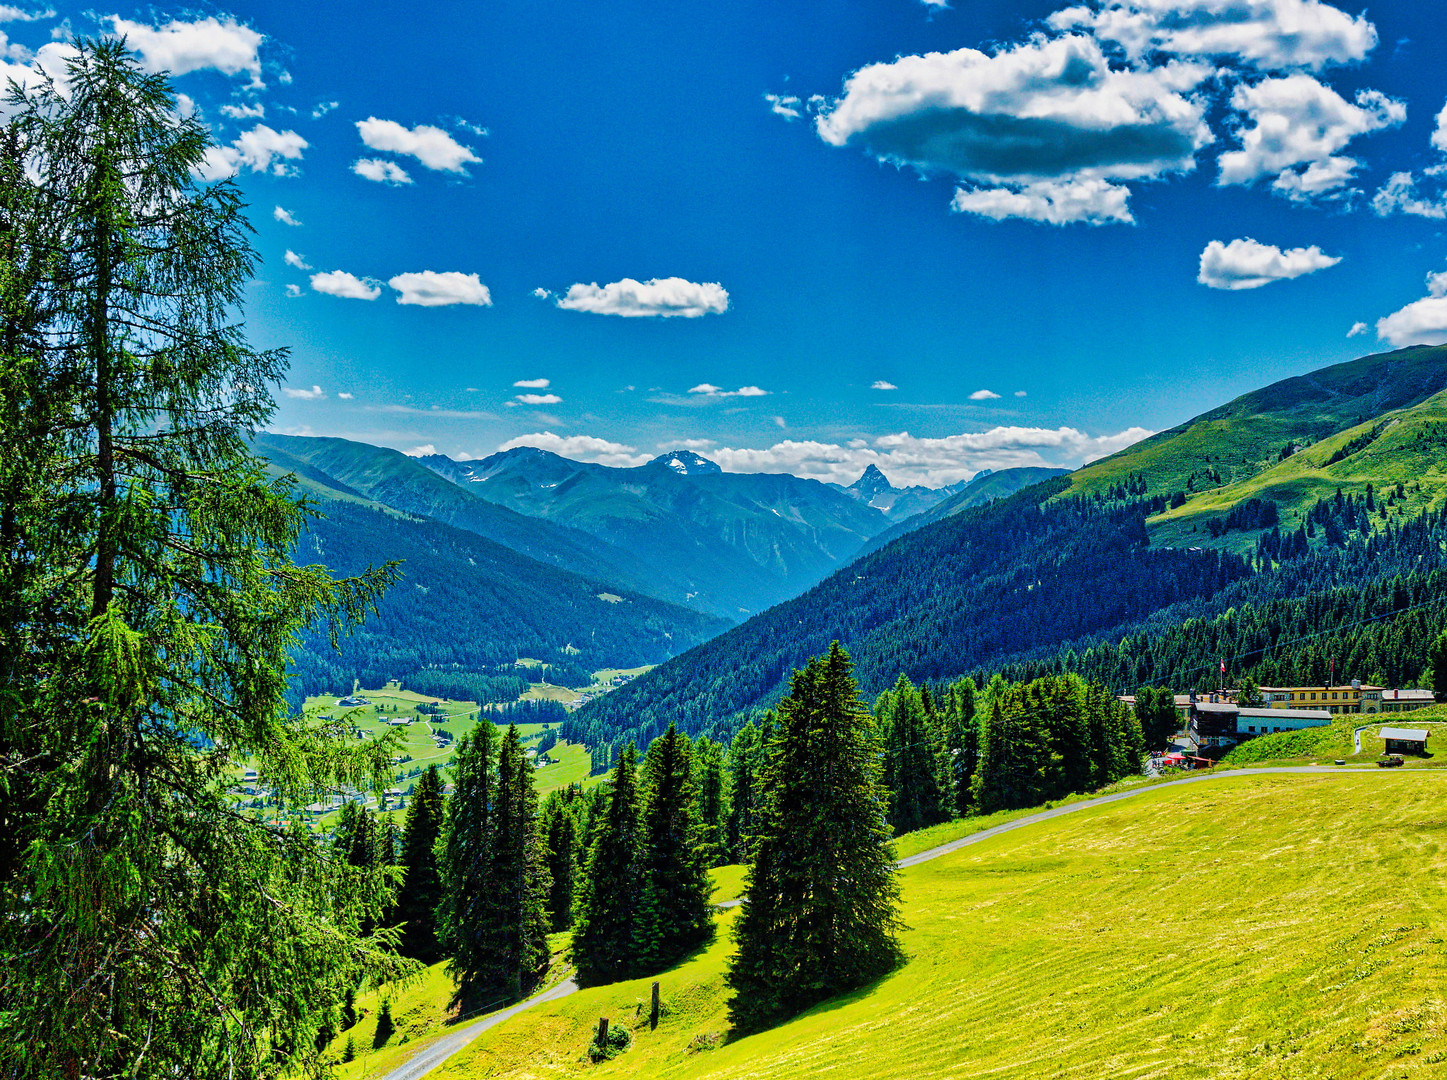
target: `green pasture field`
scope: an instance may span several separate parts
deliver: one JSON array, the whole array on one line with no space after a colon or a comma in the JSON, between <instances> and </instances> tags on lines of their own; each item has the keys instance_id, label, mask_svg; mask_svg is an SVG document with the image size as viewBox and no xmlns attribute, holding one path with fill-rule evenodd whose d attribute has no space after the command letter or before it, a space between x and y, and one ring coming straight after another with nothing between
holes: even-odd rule
<instances>
[{"instance_id":1,"label":"green pasture field","mask_svg":"<svg viewBox=\"0 0 1447 1080\"><path fill-rule=\"evenodd\" d=\"M721 915L716 943L661 976L665 1016L656 1032L646 1025L649 978L591 989L531 1010L488 1032L432 1074L438 1078L600 1076L802 1080L817 1077L1160 1077L1365 1078L1442 1075L1447 1072L1447 901L1441 886L1447 862L1442 810L1447 782L1438 777L1372 770L1343 776L1234 776L1087 810L995 838L902 872L905 964L894 974L760 1035L730 1039L723 978L734 911ZM583 1052L600 1015L632 1029L634 1047L606 1066L587 1065Z\"/></svg>"}]
</instances>

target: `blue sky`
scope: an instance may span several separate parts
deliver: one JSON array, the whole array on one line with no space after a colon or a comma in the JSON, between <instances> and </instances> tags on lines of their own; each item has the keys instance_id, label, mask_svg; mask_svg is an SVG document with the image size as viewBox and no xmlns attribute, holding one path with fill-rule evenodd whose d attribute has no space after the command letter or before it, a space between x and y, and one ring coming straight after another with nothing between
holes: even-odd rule
<instances>
[{"instance_id":1,"label":"blue sky","mask_svg":"<svg viewBox=\"0 0 1447 1080\"><path fill-rule=\"evenodd\" d=\"M247 303L253 340L292 348L292 376L280 390L276 428L473 457L522 442L617 465L687 445L736 470L786 471L848 482L872 461L897 482L947 483L990 466L1080 463L1272 380L1399 344L1447 339L1447 41L1437 3L1326 4L1315 0L1081 0L1077 3L881 0L866 3L585 3L452 5L246 3L223 8L0 6L7 73L15 78L63 59L65 34L123 30L148 65L178 72L174 86L217 134L208 176L234 175L250 204L262 266Z\"/></svg>"}]
</instances>

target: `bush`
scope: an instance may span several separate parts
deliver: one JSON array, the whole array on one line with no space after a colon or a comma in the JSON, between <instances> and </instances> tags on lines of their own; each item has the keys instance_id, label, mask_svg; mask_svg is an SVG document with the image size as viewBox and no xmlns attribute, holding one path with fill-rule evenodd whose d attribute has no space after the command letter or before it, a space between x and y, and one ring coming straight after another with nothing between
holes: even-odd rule
<instances>
[{"instance_id":1,"label":"bush","mask_svg":"<svg viewBox=\"0 0 1447 1080\"><path fill-rule=\"evenodd\" d=\"M632 1038L627 1028L620 1026L614 1026L609 1028L605 1044L600 1044L596 1033L588 1048L588 1056L592 1062L597 1063L614 1058L625 1051L631 1046Z\"/></svg>"}]
</instances>

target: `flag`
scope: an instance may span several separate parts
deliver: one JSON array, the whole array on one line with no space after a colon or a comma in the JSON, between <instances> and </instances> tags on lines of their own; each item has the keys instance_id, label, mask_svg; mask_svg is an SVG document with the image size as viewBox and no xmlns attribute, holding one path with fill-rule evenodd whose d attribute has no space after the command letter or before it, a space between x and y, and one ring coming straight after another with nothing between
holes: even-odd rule
<instances>
[{"instance_id":1,"label":"flag","mask_svg":"<svg viewBox=\"0 0 1447 1080\"><path fill-rule=\"evenodd\" d=\"M1220 672L1223 676L1226 672L1226 666L1223 658L1220 662Z\"/></svg>"}]
</instances>

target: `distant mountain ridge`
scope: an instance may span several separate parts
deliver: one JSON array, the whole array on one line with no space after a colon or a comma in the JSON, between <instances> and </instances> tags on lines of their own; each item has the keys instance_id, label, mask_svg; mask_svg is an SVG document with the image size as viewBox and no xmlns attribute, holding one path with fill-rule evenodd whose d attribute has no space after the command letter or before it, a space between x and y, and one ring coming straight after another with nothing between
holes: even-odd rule
<instances>
[{"instance_id":1,"label":"distant mountain ridge","mask_svg":"<svg viewBox=\"0 0 1447 1080\"><path fill-rule=\"evenodd\" d=\"M1266 628L1233 622L1233 605L1248 603L1285 626L1330 630L1300 616L1314 609L1359 622L1365 614L1387 618L1447 572L1447 549L1431 535L1447 506L1447 346L1424 346L1361 358L1257 390L1096 463L978 507L947 510L921 527L878 538L879 547L804 594L663 665L574 716L574 733L602 742L631 736L645 742L674 720L691 734L712 727L726 733L745 715L776 701L791 671L838 638L852 651L864 691L882 690L901 672L919 681L1044 661L1070 641L1074 649L1112 648L1129 637L1134 642L1121 669L1122 687L1151 674L1151 641L1189 619L1210 620L1211 634L1258 650ZM1200 639L1175 642L1176 656L1196 657L1216 647L1202 628ZM1362 612L1338 594L1386 596L1385 612ZM1401 593L1379 577L1409 574L1415 594Z\"/></svg>"},{"instance_id":2,"label":"distant mountain ridge","mask_svg":"<svg viewBox=\"0 0 1447 1080\"><path fill-rule=\"evenodd\" d=\"M962 481L939 488L919 486L895 488L878 466L871 462L853 484L846 486L835 484L828 485L879 511L892 522L897 523L922 512L960 491L970 482ZM989 469L976 476L988 474Z\"/></svg>"},{"instance_id":3,"label":"distant mountain ridge","mask_svg":"<svg viewBox=\"0 0 1447 1080\"><path fill-rule=\"evenodd\" d=\"M478 460L458 461L438 454L418 459L419 463L485 501L586 534L647 566L671 599L679 596L690 606L738 619L793 597L851 559L870 538L890 524L884 515L828 485L790 475L727 473L706 458L686 449L666 453L641 466L621 468L577 461L532 447L517 447Z\"/></svg>"},{"instance_id":4,"label":"distant mountain ridge","mask_svg":"<svg viewBox=\"0 0 1447 1080\"><path fill-rule=\"evenodd\" d=\"M299 543L298 561L325 564L334 574L347 575L397 560L403 577L381 597L376 614L333 649L323 633L308 635L293 653L292 692L298 706L305 695L344 692L357 680L370 687L395 677L407 683L426 675L435 685L458 681L474 695L491 681L504 687L523 681L511 665L521 656L588 670L656 663L727 628L729 622L632 592L612 581L593 578L536 560L478 534L376 502L279 447L257 446L268 453L272 472L296 476L300 494L311 500L321 517L308 522ZM496 698L506 701L516 689Z\"/></svg>"}]
</instances>

